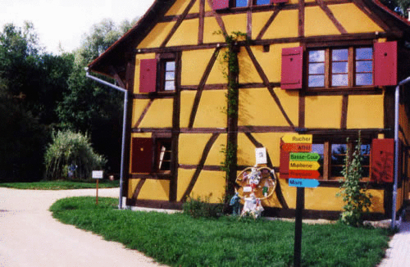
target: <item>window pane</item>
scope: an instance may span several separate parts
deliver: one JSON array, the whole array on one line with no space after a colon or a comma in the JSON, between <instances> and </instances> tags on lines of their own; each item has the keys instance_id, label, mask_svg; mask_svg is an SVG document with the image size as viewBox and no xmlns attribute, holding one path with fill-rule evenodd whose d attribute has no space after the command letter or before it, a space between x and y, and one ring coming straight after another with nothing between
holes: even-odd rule
<instances>
[{"instance_id":1,"label":"window pane","mask_svg":"<svg viewBox=\"0 0 410 267\"><path fill-rule=\"evenodd\" d=\"M165 69L167 71L175 71L175 62L173 61L168 61L170 62L166 62Z\"/></svg>"},{"instance_id":2,"label":"window pane","mask_svg":"<svg viewBox=\"0 0 410 267\"><path fill-rule=\"evenodd\" d=\"M236 0L236 7L246 7L247 5L248 0Z\"/></svg>"},{"instance_id":3,"label":"window pane","mask_svg":"<svg viewBox=\"0 0 410 267\"><path fill-rule=\"evenodd\" d=\"M371 59L373 58L373 52L372 48L357 48L356 51L356 60Z\"/></svg>"},{"instance_id":4,"label":"window pane","mask_svg":"<svg viewBox=\"0 0 410 267\"><path fill-rule=\"evenodd\" d=\"M348 63L346 62L335 62L337 63L332 63L332 73L347 73L348 71Z\"/></svg>"},{"instance_id":5,"label":"window pane","mask_svg":"<svg viewBox=\"0 0 410 267\"><path fill-rule=\"evenodd\" d=\"M345 162L344 162L346 154L347 148L346 144L332 144L331 147L331 176L335 177L339 177L343 176L341 172L343 169Z\"/></svg>"},{"instance_id":6,"label":"window pane","mask_svg":"<svg viewBox=\"0 0 410 267\"><path fill-rule=\"evenodd\" d=\"M324 63L310 63L309 66L309 74L324 74L325 69L324 67Z\"/></svg>"},{"instance_id":7,"label":"window pane","mask_svg":"<svg viewBox=\"0 0 410 267\"><path fill-rule=\"evenodd\" d=\"M270 4L270 0L257 0L256 4L259 5L261 5Z\"/></svg>"},{"instance_id":8,"label":"window pane","mask_svg":"<svg viewBox=\"0 0 410 267\"><path fill-rule=\"evenodd\" d=\"M316 50L314 51L309 51L309 62L324 62L325 60L325 54L324 50Z\"/></svg>"},{"instance_id":9,"label":"window pane","mask_svg":"<svg viewBox=\"0 0 410 267\"><path fill-rule=\"evenodd\" d=\"M309 77L308 86L311 87L323 87L324 85L324 75L312 75L310 76Z\"/></svg>"},{"instance_id":10,"label":"window pane","mask_svg":"<svg viewBox=\"0 0 410 267\"><path fill-rule=\"evenodd\" d=\"M174 90L175 88L174 81L167 81L165 82L165 86L164 90Z\"/></svg>"},{"instance_id":11,"label":"window pane","mask_svg":"<svg viewBox=\"0 0 410 267\"><path fill-rule=\"evenodd\" d=\"M334 74L336 75L332 75L332 86L347 86L348 84L348 75L346 74Z\"/></svg>"},{"instance_id":12,"label":"window pane","mask_svg":"<svg viewBox=\"0 0 410 267\"><path fill-rule=\"evenodd\" d=\"M318 171L323 178L323 169L324 155L323 157L324 151L324 144L312 144L312 152L314 153L318 153L320 156L320 160L319 158L318 162L320 165Z\"/></svg>"},{"instance_id":13,"label":"window pane","mask_svg":"<svg viewBox=\"0 0 410 267\"><path fill-rule=\"evenodd\" d=\"M371 61L357 61L356 64L356 72L372 72L373 68L373 62Z\"/></svg>"},{"instance_id":14,"label":"window pane","mask_svg":"<svg viewBox=\"0 0 410 267\"><path fill-rule=\"evenodd\" d=\"M175 80L175 72L166 72L165 79L168 81L173 80L171 81Z\"/></svg>"},{"instance_id":15,"label":"window pane","mask_svg":"<svg viewBox=\"0 0 410 267\"><path fill-rule=\"evenodd\" d=\"M336 50L332 50L332 61L337 61L348 60L348 49L334 49Z\"/></svg>"},{"instance_id":16,"label":"window pane","mask_svg":"<svg viewBox=\"0 0 410 267\"><path fill-rule=\"evenodd\" d=\"M359 73L361 74L356 74L356 85L360 86L365 85L372 85L373 83L372 76L374 76L370 73Z\"/></svg>"}]
</instances>

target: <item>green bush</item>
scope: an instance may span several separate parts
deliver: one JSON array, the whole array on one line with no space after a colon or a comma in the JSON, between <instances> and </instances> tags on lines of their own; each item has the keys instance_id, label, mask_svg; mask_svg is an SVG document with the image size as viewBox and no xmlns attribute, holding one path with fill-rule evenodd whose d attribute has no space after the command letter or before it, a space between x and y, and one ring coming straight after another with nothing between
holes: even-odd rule
<instances>
[{"instance_id":1,"label":"green bush","mask_svg":"<svg viewBox=\"0 0 410 267\"><path fill-rule=\"evenodd\" d=\"M53 134L52 143L48 145L45 155L46 174L46 178L51 180L68 178L75 178L86 179L91 177L92 170L103 168L106 163L106 159L102 156L95 153L91 145L89 136L69 131L59 131ZM69 177L69 170L73 176Z\"/></svg>"},{"instance_id":2,"label":"green bush","mask_svg":"<svg viewBox=\"0 0 410 267\"><path fill-rule=\"evenodd\" d=\"M359 131L359 138L351 156L349 147L347 147L345 163L342 173L344 175L344 179L340 188L341 192L337 196L342 196L345 204L343 208L344 210L341 214L340 221L345 224L356 227L363 226L363 216L365 212L368 212L371 205L371 201L372 195L368 193L366 186L361 186L360 181L362 178L362 167L361 142L361 135Z\"/></svg>"},{"instance_id":3,"label":"green bush","mask_svg":"<svg viewBox=\"0 0 410 267\"><path fill-rule=\"evenodd\" d=\"M201 218L199 217L208 218L216 218L222 215L223 213L223 204L211 204L209 201L209 196L202 200L200 196L195 199L194 197L189 197L185 203L183 205L183 213L189 215L194 218Z\"/></svg>"}]
</instances>

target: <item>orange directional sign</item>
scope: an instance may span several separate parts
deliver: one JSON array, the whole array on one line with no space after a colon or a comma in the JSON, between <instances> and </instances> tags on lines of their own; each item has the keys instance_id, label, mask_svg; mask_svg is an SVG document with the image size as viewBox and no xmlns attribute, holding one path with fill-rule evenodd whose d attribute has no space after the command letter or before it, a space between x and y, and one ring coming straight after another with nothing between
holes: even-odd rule
<instances>
[{"instance_id":1,"label":"orange directional sign","mask_svg":"<svg viewBox=\"0 0 410 267\"><path fill-rule=\"evenodd\" d=\"M305 161L290 161L289 164L289 170L318 170L320 166L321 165L317 162L309 161L303 162Z\"/></svg>"},{"instance_id":2,"label":"orange directional sign","mask_svg":"<svg viewBox=\"0 0 410 267\"><path fill-rule=\"evenodd\" d=\"M289 177L294 178L299 178L312 179L316 179L320 177L320 173L318 171L314 170L289 170Z\"/></svg>"},{"instance_id":3,"label":"orange directional sign","mask_svg":"<svg viewBox=\"0 0 410 267\"><path fill-rule=\"evenodd\" d=\"M286 143L306 144L311 144L313 139L312 135L310 134L304 134L300 135L296 134L287 134L282 137L282 141Z\"/></svg>"},{"instance_id":4,"label":"orange directional sign","mask_svg":"<svg viewBox=\"0 0 410 267\"><path fill-rule=\"evenodd\" d=\"M282 150L289 152L310 152L312 149L312 144L308 144L290 143L286 143L282 145Z\"/></svg>"}]
</instances>

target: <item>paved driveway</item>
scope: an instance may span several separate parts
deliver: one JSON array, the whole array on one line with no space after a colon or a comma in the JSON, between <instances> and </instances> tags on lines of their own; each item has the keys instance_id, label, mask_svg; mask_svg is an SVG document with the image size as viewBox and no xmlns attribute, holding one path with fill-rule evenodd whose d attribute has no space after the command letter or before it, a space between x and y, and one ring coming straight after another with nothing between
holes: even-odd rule
<instances>
[{"instance_id":1,"label":"paved driveway","mask_svg":"<svg viewBox=\"0 0 410 267\"><path fill-rule=\"evenodd\" d=\"M21 266L40 267L57 266L78 267L85 266L89 267L138 266L161 266L137 251L127 249L121 244L114 242L109 242L94 234L80 230L70 225L63 224L54 219L48 209L55 201L61 198L75 196L95 196L95 189L51 191L47 190L21 190L0 188L0 267L16 267ZM99 196L118 197L120 189L99 189Z\"/></svg>"}]
</instances>

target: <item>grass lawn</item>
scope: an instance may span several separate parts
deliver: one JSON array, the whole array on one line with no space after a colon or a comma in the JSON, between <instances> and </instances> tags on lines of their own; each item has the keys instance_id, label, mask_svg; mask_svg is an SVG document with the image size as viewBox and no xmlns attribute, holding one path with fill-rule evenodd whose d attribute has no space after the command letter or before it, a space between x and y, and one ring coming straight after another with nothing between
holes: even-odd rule
<instances>
[{"instance_id":1,"label":"grass lawn","mask_svg":"<svg viewBox=\"0 0 410 267\"><path fill-rule=\"evenodd\" d=\"M0 183L0 187L5 187L19 189L44 190L56 190L79 189L83 189L96 188L96 180L76 181L65 181L59 180L61 181L50 181L30 182L22 183L24 182L14 183ZM101 180L99 183L99 188L108 188L119 187L119 181Z\"/></svg>"},{"instance_id":2,"label":"grass lawn","mask_svg":"<svg viewBox=\"0 0 410 267\"><path fill-rule=\"evenodd\" d=\"M79 228L91 231L102 236L106 239L120 242L129 248L138 250L162 263L173 266L292 266L293 262L294 238L294 223L290 222L246 219L239 220L235 217L222 217L218 219L207 219L203 218L195 219L183 214L166 214L154 212L138 212L116 209L118 200L113 198L101 198L99 204L95 206L95 197L76 197L59 200L50 207L54 217L67 224L73 224ZM384 229L368 229L348 227L340 224L316 225L304 225L302 237L302 266L348 266L373 267L380 262L388 245L390 231Z\"/></svg>"}]
</instances>

